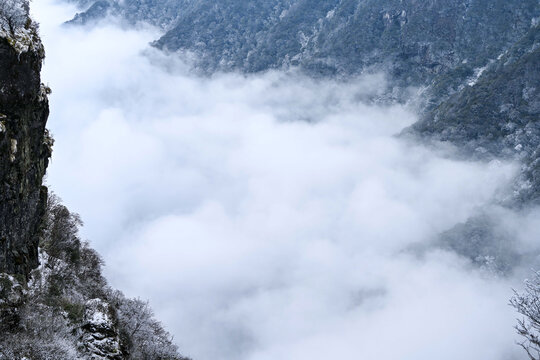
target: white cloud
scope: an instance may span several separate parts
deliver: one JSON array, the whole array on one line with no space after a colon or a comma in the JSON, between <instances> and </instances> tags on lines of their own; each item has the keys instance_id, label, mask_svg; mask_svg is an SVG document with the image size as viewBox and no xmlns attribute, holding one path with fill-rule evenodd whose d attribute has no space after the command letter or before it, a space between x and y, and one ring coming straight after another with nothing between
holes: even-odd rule
<instances>
[{"instance_id":1,"label":"white cloud","mask_svg":"<svg viewBox=\"0 0 540 360\"><path fill-rule=\"evenodd\" d=\"M43 78L53 89L49 125L57 140L47 183L85 220L84 234L105 257L110 281L131 295L149 299L185 354L197 359L405 359L508 359L520 352L514 344L514 314L507 305L512 281L488 276L454 254L434 250L421 258L406 251L411 245L429 243L434 236L473 215L510 182L515 170L511 164L462 162L445 158L424 147L404 143L393 136L416 119L406 107L366 104L359 100L379 91L385 79L379 75L355 79L347 83L316 81L278 72L247 76L232 74L201 78L189 73L184 65L146 46L158 34L152 30L123 30L110 24L90 29L57 26L74 12L49 0L34 0L34 12L40 21L48 55ZM534 247L538 214L533 211L526 219L498 209L519 234L521 243Z\"/></svg>"}]
</instances>

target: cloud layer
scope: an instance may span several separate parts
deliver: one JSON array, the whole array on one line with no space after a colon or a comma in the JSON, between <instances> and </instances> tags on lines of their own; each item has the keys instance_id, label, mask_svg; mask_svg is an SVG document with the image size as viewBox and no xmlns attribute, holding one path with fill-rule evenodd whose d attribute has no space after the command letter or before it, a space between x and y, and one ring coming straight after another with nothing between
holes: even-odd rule
<instances>
[{"instance_id":1,"label":"cloud layer","mask_svg":"<svg viewBox=\"0 0 540 360\"><path fill-rule=\"evenodd\" d=\"M125 30L111 23L91 29L58 26L73 14L73 9L49 0L34 0L34 13L40 22L47 51L44 79L53 89L49 126L57 140L47 182L86 223L84 234L104 256L110 281L129 295L149 298L158 316L169 328L183 352L197 360L338 359L511 359L521 353L514 343L514 312L506 305L516 280L498 278L450 252L434 249L420 255L410 249L431 243L438 234L465 220L487 206L502 215L523 246L533 247L539 215L533 211L525 219L491 204L506 189L515 172L514 165L498 162L485 163L459 162L427 148L398 140L393 136L416 119L407 107L377 105L365 100L384 89L384 75L370 75L344 83L311 80L291 73L271 72L260 75L219 74L205 79L190 73L186 64L150 49L147 44L158 35L153 29Z\"/></svg>"}]
</instances>

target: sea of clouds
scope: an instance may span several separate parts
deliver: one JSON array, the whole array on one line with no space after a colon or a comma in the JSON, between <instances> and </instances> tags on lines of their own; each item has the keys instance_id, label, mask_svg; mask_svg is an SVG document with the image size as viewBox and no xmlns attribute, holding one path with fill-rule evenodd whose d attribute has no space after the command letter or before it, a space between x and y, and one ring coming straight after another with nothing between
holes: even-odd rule
<instances>
[{"instance_id":1,"label":"sea of clouds","mask_svg":"<svg viewBox=\"0 0 540 360\"><path fill-rule=\"evenodd\" d=\"M368 75L345 82L308 79L297 74L275 71L256 75L222 74L206 77L196 75L176 57L164 55L147 44L160 35L156 29L124 29L113 21L86 28L62 26L77 10L54 0L33 0L33 15L39 20L47 55L42 79L53 89L49 126L56 140L47 182L72 210L80 213L85 223L83 234L104 257L109 281L129 295L149 299L159 319L168 327L182 353L196 360L339 359L415 360L522 359L513 330L516 315L508 303L513 287L519 287L521 276L498 276L471 264L469 260L432 245L437 235L487 208L503 214L520 247L530 249L540 234L537 210L523 215L498 207L495 201L507 192L517 169L515 164L501 162L479 163L454 160L443 151L406 142L394 136L417 119L413 109L403 105L384 105L367 101L385 88L384 75Z\"/></svg>"}]
</instances>

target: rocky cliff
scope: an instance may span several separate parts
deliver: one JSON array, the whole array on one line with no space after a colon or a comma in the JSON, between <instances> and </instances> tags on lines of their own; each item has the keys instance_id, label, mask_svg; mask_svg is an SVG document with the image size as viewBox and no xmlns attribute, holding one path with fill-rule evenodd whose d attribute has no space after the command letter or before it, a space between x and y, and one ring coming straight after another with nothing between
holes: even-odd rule
<instances>
[{"instance_id":1,"label":"rocky cliff","mask_svg":"<svg viewBox=\"0 0 540 360\"><path fill-rule=\"evenodd\" d=\"M0 271L26 277L30 270L38 266L38 245L42 230L47 199L47 190L42 183L51 153L52 140L49 136L46 127L49 110L47 97L48 89L40 83L40 74L44 51L35 26L30 21L26 28L20 29L15 33L0 32Z\"/></svg>"},{"instance_id":2,"label":"rocky cliff","mask_svg":"<svg viewBox=\"0 0 540 360\"><path fill-rule=\"evenodd\" d=\"M148 303L135 299L128 299L121 292L111 289L102 275L102 261L99 255L78 237L78 230L82 223L78 215L72 213L54 196L49 196L43 180L52 150L53 141L46 129L49 108L47 96L51 90L40 82L40 72L45 53L38 34L38 27L28 16L28 0L3 0L0 4L0 360L115 360L134 359L177 360L186 359L179 355L171 337L154 318Z\"/></svg>"}]
</instances>

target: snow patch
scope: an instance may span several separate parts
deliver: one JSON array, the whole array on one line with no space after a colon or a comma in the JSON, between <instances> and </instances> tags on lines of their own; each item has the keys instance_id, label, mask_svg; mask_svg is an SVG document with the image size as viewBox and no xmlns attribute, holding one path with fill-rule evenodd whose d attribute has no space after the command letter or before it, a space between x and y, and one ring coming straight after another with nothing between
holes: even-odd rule
<instances>
[{"instance_id":1,"label":"snow patch","mask_svg":"<svg viewBox=\"0 0 540 360\"><path fill-rule=\"evenodd\" d=\"M467 85L472 86L474 86L485 71L488 68L489 64L483 67L475 69L474 72L475 72L473 76L468 80Z\"/></svg>"},{"instance_id":2,"label":"snow patch","mask_svg":"<svg viewBox=\"0 0 540 360\"><path fill-rule=\"evenodd\" d=\"M10 150L10 158L11 162L15 161L17 150L17 140L15 139L11 139L10 142L11 143Z\"/></svg>"}]
</instances>

